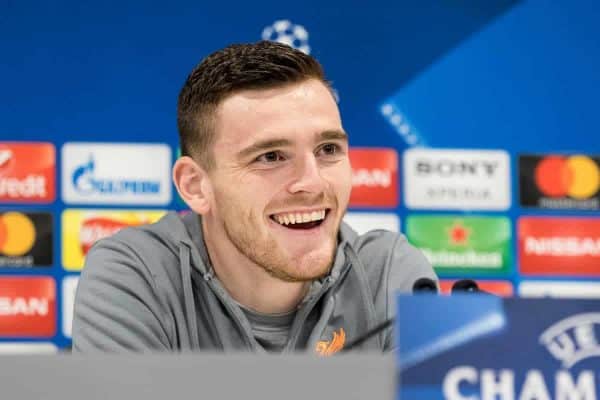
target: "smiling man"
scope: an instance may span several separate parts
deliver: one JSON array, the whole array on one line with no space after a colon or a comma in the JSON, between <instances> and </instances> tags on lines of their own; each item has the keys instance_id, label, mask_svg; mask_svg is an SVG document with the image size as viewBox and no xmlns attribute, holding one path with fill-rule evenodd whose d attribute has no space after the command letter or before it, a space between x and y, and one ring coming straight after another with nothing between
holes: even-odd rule
<instances>
[{"instance_id":1,"label":"smiling man","mask_svg":"<svg viewBox=\"0 0 600 400\"><path fill-rule=\"evenodd\" d=\"M178 121L182 154L173 167L173 179L180 195L192 212L182 215L170 213L154 225L127 229L97 243L88 254L76 295L73 328L74 351L131 351L240 350L282 352L308 350L327 356L393 316L396 291L410 291L417 278L437 279L428 261L399 234L376 230L360 236L342 222L351 191L351 169L348 154L348 137L330 87L317 60L285 45L269 42L252 44L230 46L207 57L190 74L179 96ZM367 340L358 348L384 351L394 347L390 328Z\"/></svg>"}]
</instances>

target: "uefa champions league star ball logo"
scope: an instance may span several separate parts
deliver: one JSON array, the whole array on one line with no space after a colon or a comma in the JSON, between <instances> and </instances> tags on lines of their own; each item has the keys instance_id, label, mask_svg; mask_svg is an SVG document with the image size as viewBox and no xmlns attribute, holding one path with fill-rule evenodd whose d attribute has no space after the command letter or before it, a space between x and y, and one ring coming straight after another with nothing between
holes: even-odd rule
<instances>
[{"instance_id":1,"label":"uefa champions league star ball logo","mask_svg":"<svg viewBox=\"0 0 600 400\"><path fill-rule=\"evenodd\" d=\"M271 25L264 28L262 32L262 39L285 44L290 46L307 54L310 54L310 47L308 40L309 35L306 29L302 25L294 24L289 20L277 20Z\"/></svg>"}]
</instances>

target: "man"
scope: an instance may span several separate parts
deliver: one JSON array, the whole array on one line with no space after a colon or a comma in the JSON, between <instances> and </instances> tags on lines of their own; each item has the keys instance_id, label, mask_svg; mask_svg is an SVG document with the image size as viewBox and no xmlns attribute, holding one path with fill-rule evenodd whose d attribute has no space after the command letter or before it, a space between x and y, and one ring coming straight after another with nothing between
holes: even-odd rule
<instances>
[{"instance_id":1,"label":"man","mask_svg":"<svg viewBox=\"0 0 600 400\"><path fill-rule=\"evenodd\" d=\"M395 291L410 291L416 279L426 277L436 280L434 272L422 254L408 244L403 236L385 231L373 231L361 237L341 221L348 204L351 187L351 170L348 154L348 142L332 92L316 59L284 45L268 42L230 46L207 57L191 73L179 95L178 124L183 155L172 168L175 187L192 212L185 215L170 213L154 225L127 229L97 243L89 253L76 296L73 327L74 351L126 351L241 350L283 352L305 350L331 355L393 315ZM394 346L390 328L367 340L360 348L384 351Z\"/></svg>"}]
</instances>

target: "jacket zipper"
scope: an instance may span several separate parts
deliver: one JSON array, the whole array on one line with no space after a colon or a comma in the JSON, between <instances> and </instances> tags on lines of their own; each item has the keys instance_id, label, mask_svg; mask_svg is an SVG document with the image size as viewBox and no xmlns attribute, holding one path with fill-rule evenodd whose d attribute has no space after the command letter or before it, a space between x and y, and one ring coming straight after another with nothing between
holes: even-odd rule
<instances>
[{"instance_id":1,"label":"jacket zipper","mask_svg":"<svg viewBox=\"0 0 600 400\"><path fill-rule=\"evenodd\" d=\"M292 329L292 335L285 348L284 351L287 352L294 350L299 336L302 331L302 328L306 319L316 304L327 291L334 290L334 287L342 280L344 275L348 272L349 266L347 260L345 264L342 268L341 272L332 286L332 279L329 275L325 280L325 281L319 292L303 307L299 316L294 322Z\"/></svg>"},{"instance_id":2,"label":"jacket zipper","mask_svg":"<svg viewBox=\"0 0 600 400\"><path fill-rule=\"evenodd\" d=\"M256 346L252 340L252 336L249 331L244 325L240 317L241 311L235 308L230 304L229 300L218 286L214 284L212 277L209 273L204 275L204 279L222 303L233 318L232 318L234 322L237 326L240 332L244 333L243 337L250 350L257 350L260 348Z\"/></svg>"},{"instance_id":3,"label":"jacket zipper","mask_svg":"<svg viewBox=\"0 0 600 400\"><path fill-rule=\"evenodd\" d=\"M226 297L229 296L219 287L213 282L212 272L208 271L207 272L199 271L203 278L210 288L227 310L231 316L234 322L250 350L260 350L260 346L256 346L252 340L253 340L251 333L244 325L240 316L241 311L235 308L230 304L230 300ZM185 243L192 253L190 258L194 260L194 250L189 244ZM190 262L189 268L192 267Z\"/></svg>"}]
</instances>

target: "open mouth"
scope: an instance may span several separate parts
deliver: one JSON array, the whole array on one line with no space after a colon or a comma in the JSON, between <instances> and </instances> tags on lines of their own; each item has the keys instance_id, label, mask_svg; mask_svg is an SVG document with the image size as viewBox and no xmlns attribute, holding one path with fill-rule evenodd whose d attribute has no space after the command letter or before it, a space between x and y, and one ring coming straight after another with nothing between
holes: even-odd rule
<instances>
[{"instance_id":1,"label":"open mouth","mask_svg":"<svg viewBox=\"0 0 600 400\"><path fill-rule=\"evenodd\" d=\"M298 229L302 230L311 229L320 226L325 220L330 210L331 209L322 209L322 210L300 213L284 213L271 215L270 218L275 222L289 229Z\"/></svg>"}]
</instances>

